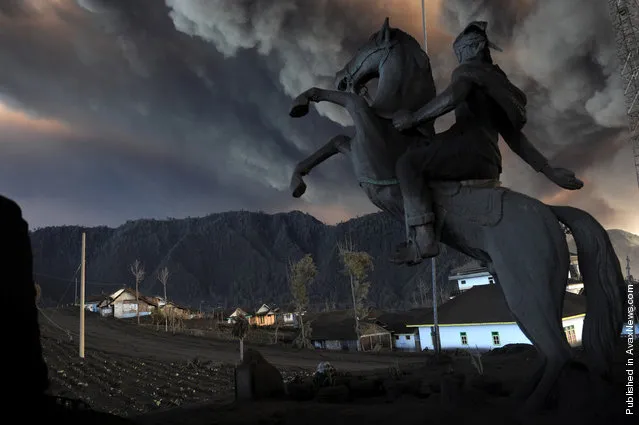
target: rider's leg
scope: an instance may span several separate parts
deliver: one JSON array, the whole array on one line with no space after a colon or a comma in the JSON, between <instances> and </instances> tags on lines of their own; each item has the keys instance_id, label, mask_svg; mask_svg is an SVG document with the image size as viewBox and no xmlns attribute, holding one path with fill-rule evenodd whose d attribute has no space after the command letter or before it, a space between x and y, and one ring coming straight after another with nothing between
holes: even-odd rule
<instances>
[{"instance_id":1,"label":"rider's leg","mask_svg":"<svg viewBox=\"0 0 639 425\"><path fill-rule=\"evenodd\" d=\"M409 242L399 248L390 260L399 263L419 263L423 259L439 255L439 248L434 229L435 217L432 200L432 194L423 172L424 162L429 154L429 147L418 147L407 150L399 159L396 166L396 174L399 181L403 199Z\"/></svg>"}]
</instances>

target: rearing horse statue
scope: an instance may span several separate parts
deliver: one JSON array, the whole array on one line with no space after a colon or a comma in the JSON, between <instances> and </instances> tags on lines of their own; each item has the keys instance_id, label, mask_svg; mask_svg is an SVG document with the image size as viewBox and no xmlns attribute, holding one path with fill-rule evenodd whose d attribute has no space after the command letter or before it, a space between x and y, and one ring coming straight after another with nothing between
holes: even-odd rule
<instances>
[{"instance_id":1,"label":"rearing horse statue","mask_svg":"<svg viewBox=\"0 0 639 425\"><path fill-rule=\"evenodd\" d=\"M588 355L591 371L598 377L608 377L616 344L622 328L622 292L625 287L620 265L606 231L591 215L580 209L563 206L549 206L533 198L497 185L490 187L474 185L472 181L429 181L441 242L486 264L500 287L510 310L522 331L538 351L541 361L539 368L517 394L526 399L527 407L534 410L543 406L572 353L562 327L562 312L569 261L568 247L560 221L570 229L576 242L587 299L587 312L583 329L583 345ZM388 18L381 27L336 76L336 91L311 88L294 99L290 115L298 118L308 112L310 102L328 101L344 107L353 118L355 136L338 135L296 167L291 183L292 196L301 197L306 189L303 179L313 168L337 153L349 156L360 185L372 203L405 224L404 206L395 166L409 144L430 143L434 138L433 124L423 124L411 132L398 132L390 118L400 111L414 111L436 96L429 58L414 38L399 29L389 27ZM370 104L359 94L365 83L375 77L379 78L376 97Z\"/></svg>"}]
</instances>

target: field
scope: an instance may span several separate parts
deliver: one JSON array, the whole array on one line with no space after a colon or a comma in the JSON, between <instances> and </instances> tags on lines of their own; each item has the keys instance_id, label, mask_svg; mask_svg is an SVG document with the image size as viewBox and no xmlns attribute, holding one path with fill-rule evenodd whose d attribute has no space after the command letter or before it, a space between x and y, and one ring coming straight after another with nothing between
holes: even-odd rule
<instances>
[{"instance_id":1,"label":"field","mask_svg":"<svg viewBox=\"0 0 639 425\"><path fill-rule=\"evenodd\" d=\"M219 340L212 337L168 333L148 326L138 326L134 322L104 318L86 313L86 328L85 359L80 359L78 353L79 340L78 335L79 315L71 310L46 310L40 319L43 347L52 386L52 393L85 401L96 409L125 416L130 416L155 410L212 400L228 400L233 398L233 365L239 361L239 344L234 341ZM272 363L278 367L286 379L309 375L321 361L329 361L339 369L353 371L385 369L399 361L402 365L421 362L420 358L415 355L396 356L388 354L337 353L306 350L302 351L273 345L255 346Z\"/></svg>"},{"instance_id":2,"label":"field","mask_svg":"<svg viewBox=\"0 0 639 425\"><path fill-rule=\"evenodd\" d=\"M131 418L138 424L150 425L259 424L339 424L354 423L383 424L400 422L404 425L429 423L456 424L470 420L525 424L605 423L609 425L627 423L623 414L624 376L624 353L620 352L614 384L602 392L577 371L564 377L560 389L562 404L558 412L532 418L522 417L508 395L518 383L532 372L537 357L530 347L497 350L482 357L483 373L480 377L466 354L448 356L438 361L426 354L350 353L306 350L301 351L274 345L255 346L268 361L277 366L287 381L307 379L319 361L330 361L339 371L384 383L385 394L362 397L356 396L337 404L317 401L277 401L257 402L250 405L233 403L233 366L238 360L238 343L206 336L176 335L127 322L87 315L86 358L78 358L77 313L60 310L44 312L48 317L41 317L42 341L54 394L84 400L95 409ZM438 394L442 376L453 372L479 384L468 385L450 407L442 404L443 394ZM413 387L397 392L392 387Z\"/></svg>"}]
</instances>

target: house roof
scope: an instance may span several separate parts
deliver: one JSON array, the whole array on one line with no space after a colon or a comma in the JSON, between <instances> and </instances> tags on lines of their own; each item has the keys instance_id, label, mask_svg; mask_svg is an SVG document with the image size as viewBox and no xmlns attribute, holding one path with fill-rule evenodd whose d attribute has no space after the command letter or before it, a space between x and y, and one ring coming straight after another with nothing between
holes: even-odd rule
<instances>
[{"instance_id":1,"label":"house roof","mask_svg":"<svg viewBox=\"0 0 639 425\"><path fill-rule=\"evenodd\" d=\"M416 329L407 327L408 324L418 321L426 317L432 317L432 308L417 308L419 309L414 309L404 312L379 312L374 318L376 323L389 331L393 333L404 333L408 334L413 333Z\"/></svg>"},{"instance_id":2,"label":"house roof","mask_svg":"<svg viewBox=\"0 0 639 425\"><path fill-rule=\"evenodd\" d=\"M478 260L471 260L471 261L459 267L452 269L450 273L451 276L463 274L479 273L484 272L488 272L487 268L481 264Z\"/></svg>"},{"instance_id":3,"label":"house roof","mask_svg":"<svg viewBox=\"0 0 639 425\"><path fill-rule=\"evenodd\" d=\"M498 285L482 285L471 288L445 303L438 308L438 325L447 325L478 324L487 323L514 323L515 320L507 305L501 289ZM563 311L563 318L586 314L586 301L584 295L578 295L566 292ZM425 314L417 317L409 325L410 327L423 326L431 326L433 322L432 312L429 316Z\"/></svg>"},{"instance_id":4,"label":"house roof","mask_svg":"<svg viewBox=\"0 0 639 425\"><path fill-rule=\"evenodd\" d=\"M304 321L311 321L310 325L311 329L311 340L340 340L344 341L353 340L357 340L355 329L355 321L352 310L339 310L335 311L316 313L306 313ZM388 331L377 324L366 321L361 321L360 326L363 337L367 334L382 333L388 333Z\"/></svg>"},{"instance_id":5,"label":"house roof","mask_svg":"<svg viewBox=\"0 0 639 425\"><path fill-rule=\"evenodd\" d=\"M110 304L118 298L123 294L127 293L135 297L137 292L132 289L128 288L122 288L109 296L105 296L105 299L108 299ZM157 307L159 306L159 298L146 296L140 293L139 294L139 300L147 304Z\"/></svg>"},{"instance_id":6,"label":"house roof","mask_svg":"<svg viewBox=\"0 0 639 425\"><path fill-rule=\"evenodd\" d=\"M104 294L100 294L98 295L94 295L86 296L85 299L85 303L98 303L108 298L108 295Z\"/></svg>"}]
</instances>

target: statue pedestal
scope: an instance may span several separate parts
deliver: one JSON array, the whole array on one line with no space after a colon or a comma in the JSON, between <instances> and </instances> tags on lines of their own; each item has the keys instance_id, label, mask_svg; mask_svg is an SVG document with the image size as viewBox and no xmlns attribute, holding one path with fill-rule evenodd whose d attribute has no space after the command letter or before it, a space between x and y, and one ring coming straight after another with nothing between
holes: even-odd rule
<instances>
[{"instance_id":1,"label":"statue pedestal","mask_svg":"<svg viewBox=\"0 0 639 425\"><path fill-rule=\"evenodd\" d=\"M235 380L235 397L236 401L249 401L255 399L255 379L254 364L241 364L236 367L234 376Z\"/></svg>"}]
</instances>

